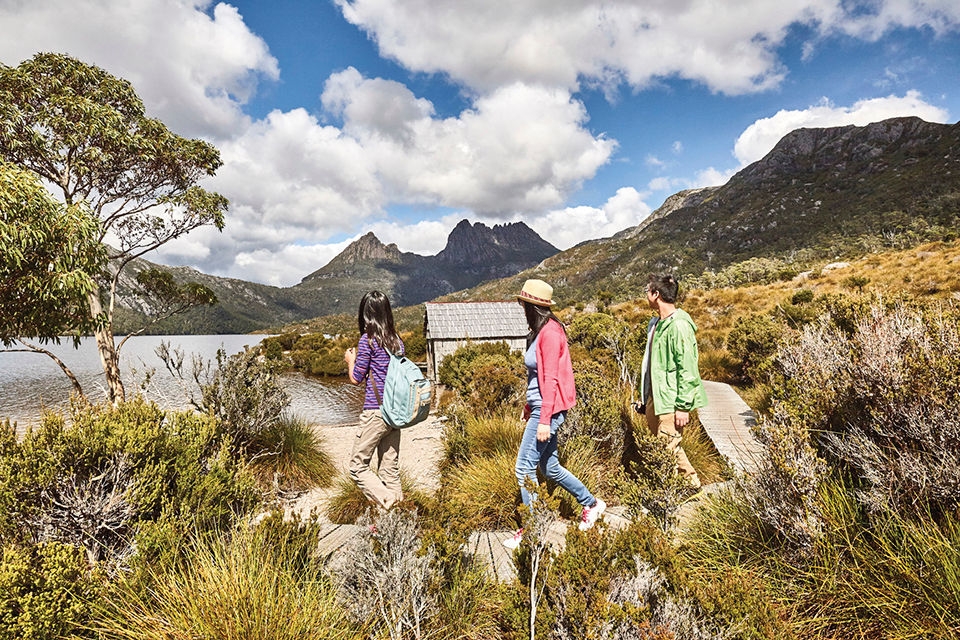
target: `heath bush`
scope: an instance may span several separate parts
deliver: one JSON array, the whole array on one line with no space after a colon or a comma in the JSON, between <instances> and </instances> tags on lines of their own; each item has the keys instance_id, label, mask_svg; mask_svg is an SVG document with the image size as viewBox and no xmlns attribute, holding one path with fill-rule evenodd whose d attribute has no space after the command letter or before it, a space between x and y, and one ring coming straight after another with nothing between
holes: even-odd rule
<instances>
[{"instance_id":1,"label":"heath bush","mask_svg":"<svg viewBox=\"0 0 960 640\"><path fill-rule=\"evenodd\" d=\"M755 314L737 319L727 337L726 346L730 354L740 362L740 374L745 380L753 382L763 382L768 372L774 354L785 338L785 328L765 314Z\"/></svg>"},{"instance_id":2,"label":"heath bush","mask_svg":"<svg viewBox=\"0 0 960 640\"><path fill-rule=\"evenodd\" d=\"M493 343L475 343L467 344L443 359L438 372L438 381L457 391L470 412L488 415L501 411L506 407L522 405L525 379L521 353L511 353L506 342Z\"/></svg>"},{"instance_id":3,"label":"heath bush","mask_svg":"<svg viewBox=\"0 0 960 640\"><path fill-rule=\"evenodd\" d=\"M624 454L625 438L630 426L624 424L623 415L623 396L625 392L620 384L613 382L598 364L589 362L580 362L574 373L577 392L577 402L568 414L567 421L560 431L561 445L567 440L580 436L585 436L592 440L598 453L604 458L618 465Z\"/></svg>"},{"instance_id":4,"label":"heath bush","mask_svg":"<svg viewBox=\"0 0 960 640\"><path fill-rule=\"evenodd\" d=\"M51 542L37 545L3 545L0 560L0 640L46 640L81 633L80 629L89 622L90 606L104 590L106 583L104 576L89 566L83 549L67 544Z\"/></svg>"}]
</instances>

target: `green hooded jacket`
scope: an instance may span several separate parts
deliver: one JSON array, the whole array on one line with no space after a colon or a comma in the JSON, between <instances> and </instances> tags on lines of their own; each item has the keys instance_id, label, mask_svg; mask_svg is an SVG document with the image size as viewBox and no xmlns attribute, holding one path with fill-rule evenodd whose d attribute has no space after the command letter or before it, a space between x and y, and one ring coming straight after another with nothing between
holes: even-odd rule
<instances>
[{"instance_id":1,"label":"green hooded jacket","mask_svg":"<svg viewBox=\"0 0 960 640\"><path fill-rule=\"evenodd\" d=\"M676 309L668 318L661 320L657 317L651 318L647 333L656 324L655 333L646 348L640 390L643 397L649 361L649 366L655 414L662 415L678 411L690 411L707 405L707 397L699 374L696 335L697 328L690 315L681 309ZM650 402L644 396L643 402Z\"/></svg>"}]
</instances>

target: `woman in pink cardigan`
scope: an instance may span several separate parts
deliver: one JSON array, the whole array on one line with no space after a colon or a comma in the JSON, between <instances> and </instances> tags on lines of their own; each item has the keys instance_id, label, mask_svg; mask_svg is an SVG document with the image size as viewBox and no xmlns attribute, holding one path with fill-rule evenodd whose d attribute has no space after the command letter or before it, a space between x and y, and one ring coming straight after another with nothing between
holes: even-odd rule
<instances>
[{"instance_id":1,"label":"woman in pink cardigan","mask_svg":"<svg viewBox=\"0 0 960 640\"><path fill-rule=\"evenodd\" d=\"M591 528L606 508L604 501L596 499L576 476L560 465L557 453L557 431L565 420L567 411L575 404L576 396L572 365L564 327L551 310L553 288L543 280L526 280L521 292L517 297L524 309L529 329L524 359L527 370L526 404L522 413L526 424L517 457L515 471L520 486L523 503L528 506L536 496L527 491L525 485L527 480L537 483L536 471L539 466L547 478L555 482L572 494L583 507L579 528L585 530ZM505 548L514 549L520 544L523 532L521 528L510 538L503 541Z\"/></svg>"}]
</instances>

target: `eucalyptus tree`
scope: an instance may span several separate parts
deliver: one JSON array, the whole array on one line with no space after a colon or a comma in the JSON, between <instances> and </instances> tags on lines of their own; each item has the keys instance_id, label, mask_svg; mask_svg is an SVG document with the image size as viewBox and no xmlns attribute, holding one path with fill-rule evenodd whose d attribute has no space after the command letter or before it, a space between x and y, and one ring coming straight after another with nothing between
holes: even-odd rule
<instances>
[{"instance_id":1,"label":"eucalyptus tree","mask_svg":"<svg viewBox=\"0 0 960 640\"><path fill-rule=\"evenodd\" d=\"M184 138L171 132L161 121L146 116L144 105L130 83L99 68L63 54L41 53L15 67L0 65L0 158L36 173L70 206L83 202L99 224L99 241L108 243L117 250L110 252L104 272L86 297L111 402L124 399L124 389L119 370L119 350L113 336L113 318L121 272L135 259L199 227L209 225L222 229L228 204L227 199L198 185L203 178L213 175L222 163L217 149L206 141Z\"/></svg>"},{"instance_id":2,"label":"eucalyptus tree","mask_svg":"<svg viewBox=\"0 0 960 640\"><path fill-rule=\"evenodd\" d=\"M100 227L83 202L67 206L55 199L32 173L0 160L0 261L0 339L5 351L31 351L45 354L54 359L70 380L79 396L83 396L81 385L69 367L52 352L40 345L70 335L78 342L83 332L94 329L94 320L89 314L88 295L96 289L95 277L103 269L106 259L105 246L99 242ZM27 337L35 338L40 344L28 341Z\"/></svg>"}]
</instances>

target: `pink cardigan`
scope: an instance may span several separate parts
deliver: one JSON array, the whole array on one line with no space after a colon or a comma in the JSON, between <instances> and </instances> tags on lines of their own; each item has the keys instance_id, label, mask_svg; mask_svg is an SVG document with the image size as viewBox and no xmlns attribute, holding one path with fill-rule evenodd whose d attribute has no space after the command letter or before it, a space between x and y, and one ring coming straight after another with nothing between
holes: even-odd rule
<instances>
[{"instance_id":1,"label":"pink cardigan","mask_svg":"<svg viewBox=\"0 0 960 640\"><path fill-rule=\"evenodd\" d=\"M554 414L567 410L574 406L576 399L575 385L571 359L565 334L561 325L551 318L542 328L539 334L536 351L538 383L542 400L539 423L549 425Z\"/></svg>"}]
</instances>

